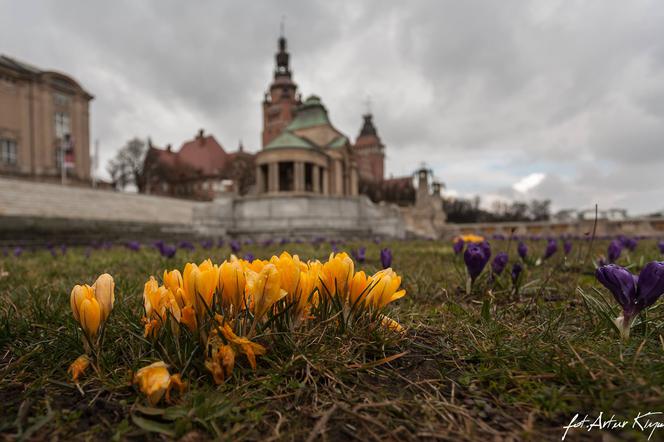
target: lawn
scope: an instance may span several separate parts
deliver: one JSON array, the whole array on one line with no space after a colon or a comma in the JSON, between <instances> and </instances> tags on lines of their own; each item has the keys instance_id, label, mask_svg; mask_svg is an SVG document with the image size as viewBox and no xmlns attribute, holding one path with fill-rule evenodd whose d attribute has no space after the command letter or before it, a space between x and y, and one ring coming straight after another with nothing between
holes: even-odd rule
<instances>
[{"instance_id":1,"label":"lawn","mask_svg":"<svg viewBox=\"0 0 664 442\"><path fill-rule=\"evenodd\" d=\"M406 328L402 333L363 320L341 327L337 316L296 327L291 333L263 332L254 339L266 348L254 371L243 357L238 357L232 376L217 386L203 364L200 347L181 349L166 362L189 384L185 393L152 407L132 383L133 374L142 367L163 358L168 352L144 336L142 288L151 274L160 280L164 269L183 268L187 262L200 262L209 257L218 264L231 255L229 246L178 250L174 258L164 258L149 244L134 252L121 245L97 248L81 247L25 250L18 256L8 249L0 260L0 431L6 439L102 440L177 439L192 441L214 438L225 440L559 440L575 414L630 420L626 429L604 430L614 438L646 439L650 432L632 427L632 420L639 412L664 411L664 303L661 299L639 318L627 343L610 322L620 311L609 292L596 281L594 260L607 251L608 240L575 240L568 256L560 248L552 257L539 263L547 241L528 240L529 254L515 294L509 271L517 260L516 241L490 240L493 253L509 251L510 261L504 273L491 281L486 268L468 294L463 257L454 254L450 241L418 241L348 242L336 245L343 252L366 246L366 262L355 265L371 274L381 269L380 250L388 246L393 252L392 268L402 277L407 296L389 304L383 312ZM77 386L66 372L69 366L85 349L70 307L70 293L74 284L91 283L105 271L115 278L115 305L106 328L98 371L88 370ZM333 247L328 243L290 243L266 245L243 244L239 256L249 253L262 260L286 250L304 259L326 259ZM634 251L623 251L618 263L636 273L649 261L662 260L654 240L641 240ZM566 440L601 440L603 431L570 429ZM664 438L663 429L656 431L651 440Z\"/></svg>"}]
</instances>

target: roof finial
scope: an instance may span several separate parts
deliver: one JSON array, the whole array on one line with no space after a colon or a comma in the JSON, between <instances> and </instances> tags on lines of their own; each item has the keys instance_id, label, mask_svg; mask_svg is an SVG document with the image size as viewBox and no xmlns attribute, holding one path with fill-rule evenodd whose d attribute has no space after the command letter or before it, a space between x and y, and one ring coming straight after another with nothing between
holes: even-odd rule
<instances>
[{"instance_id":1,"label":"roof finial","mask_svg":"<svg viewBox=\"0 0 664 442\"><path fill-rule=\"evenodd\" d=\"M369 115L371 114L371 98L369 94L368 94L364 103L365 104L366 114Z\"/></svg>"},{"instance_id":2,"label":"roof finial","mask_svg":"<svg viewBox=\"0 0 664 442\"><path fill-rule=\"evenodd\" d=\"M281 16L280 25L280 37L283 38L285 37L285 22L286 18L285 15L283 15Z\"/></svg>"}]
</instances>

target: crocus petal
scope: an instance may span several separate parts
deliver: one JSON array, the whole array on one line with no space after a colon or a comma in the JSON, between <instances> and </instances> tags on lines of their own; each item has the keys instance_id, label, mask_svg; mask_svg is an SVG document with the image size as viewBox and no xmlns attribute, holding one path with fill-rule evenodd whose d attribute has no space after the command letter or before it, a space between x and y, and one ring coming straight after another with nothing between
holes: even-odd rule
<instances>
[{"instance_id":1,"label":"crocus petal","mask_svg":"<svg viewBox=\"0 0 664 442\"><path fill-rule=\"evenodd\" d=\"M624 268L614 264L610 264L601 267L596 270L596 279L602 284L611 292L618 303L626 310L631 309L631 305L636 296L636 283L634 275Z\"/></svg>"},{"instance_id":2,"label":"crocus petal","mask_svg":"<svg viewBox=\"0 0 664 442\"><path fill-rule=\"evenodd\" d=\"M114 282L113 278L110 274L106 273L99 276L93 285L95 296L99 304L101 311L101 321L105 322L109 316L113 308L115 299L114 294Z\"/></svg>"},{"instance_id":3,"label":"crocus petal","mask_svg":"<svg viewBox=\"0 0 664 442\"><path fill-rule=\"evenodd\" d=\"M664 262L653 261L644 266L638 277L637 294L635 301L635 305L639 311L655 303L660 296L664 293Z\"/></svg>"}]
</instances>

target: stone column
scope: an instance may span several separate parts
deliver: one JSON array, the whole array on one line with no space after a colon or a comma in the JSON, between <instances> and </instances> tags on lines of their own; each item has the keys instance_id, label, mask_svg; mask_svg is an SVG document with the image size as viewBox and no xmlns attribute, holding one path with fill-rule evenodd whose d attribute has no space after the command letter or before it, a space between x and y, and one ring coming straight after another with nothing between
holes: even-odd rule
<instances>
[{"instance_id":1,"label":"stone column","mask_svg":"<svg viewBox=\"0 0 664 442\"><path fill-rule=\"evenodd\" d=\"M320 185L320 167L316 165L312 165L312 170L313 192L315 193L319 193L321 192Z\"/></svg>"},{"instance_id":2,"label":"stone column","mask_svg":"<svg viewBox=\"0 0 664 442\"><path fill-rule=\"evenodd\" d=\"M321 171L323 179L323 183L322 193L325 195L329 195L329 174L327 169L323 167Z\"/></svg>"},{"instance_id":3,"label":"stone column","mask_svg":"<svg viewBox=\"0 0 664 442\"><path fill-rule=\"evenodd\" d=\"M305 190L305 179L304 162L294 162L294 191L301 192Z\"/></svg>"},{"instance_id":4,"label":"stone column","mask_svg":"<svg viewBox=\"0 0 664 442\"><path fill-rule=\"evenodd\" d=\"M352 169L351 167L350 178L350 195L355 196L357 196L359 192L359 188L358 177L357 169L353 167Z\"/></svg>"},{"instance_id":5,"label":"stone column","mask_svg":"<svg viewBox=\"0 0 664 442\"><path fill-rule=\"evenodd\" d=\"M268 193L277 192L279 191L279 168L277 162L272 162L274 163L269 163L268 168Z\"/></svg>"},{"instance_id":6,"label":"stone column","mask_svg":"<svg viewBox=\"0 0 664 442\"><path fill-rule=\"evenodd\" d=\"M334 185L335 189L334 194L337 195L344 195L344 184L343 168L342 161L338 160L335 163L334 173L335 173Z\"/></svg>"},{"instance_id":7,"label":"stone column","mask_svg":"<svg viewBox=\"0 0 664 442\"><path fill-rule=\"evenodd\" d=\"M256 192L257 194L261 194L263 193L264 185L264 180L265 178L262 173L262 169L261 165L257 165L256 168Z\"/></svg>"}]
</instances>

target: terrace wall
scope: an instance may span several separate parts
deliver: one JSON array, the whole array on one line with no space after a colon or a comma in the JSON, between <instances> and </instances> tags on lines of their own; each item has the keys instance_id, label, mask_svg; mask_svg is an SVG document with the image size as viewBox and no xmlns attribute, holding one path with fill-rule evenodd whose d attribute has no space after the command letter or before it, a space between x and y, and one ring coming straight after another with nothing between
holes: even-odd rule
<instances>
[{"instance_id":1,"label":"terrace wall","mask_svg":"<svg viewBox=\"0 0 664 442\"><path fill-rule=\"evenodd\" d=\"M501 234L507 236L513 231L515 235L532 235L551 236L566 235L579 236L590 235L593 231L595 220L582 220L569 222L528 222L483 223L461 224L446 224L443 236L450 238L460 234L476 233L488 236L495 234ZM635 219L619 220L597 219L596 236L615 236L620 234L657 237L664 236L664 218L633 218Z\"/></svg>"}]
</instances>

